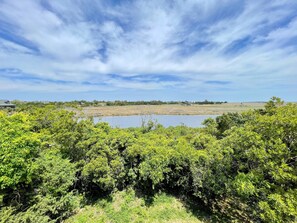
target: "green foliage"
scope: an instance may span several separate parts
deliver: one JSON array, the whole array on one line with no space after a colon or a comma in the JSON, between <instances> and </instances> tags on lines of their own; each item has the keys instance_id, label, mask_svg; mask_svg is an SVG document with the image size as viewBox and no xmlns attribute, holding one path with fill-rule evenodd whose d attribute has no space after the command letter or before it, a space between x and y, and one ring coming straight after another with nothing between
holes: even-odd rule
<instances>
[{"instance_id":1,"label":"green foliage","mask_svg":"<svg viewBox=\"0 0 297 223\"><path fill-rule=\"evenodd\" d=\"M256 111L252 113L246 113L254 118L247 117L244 123L232 124L232 128L226 127L223 138L210 146L201 146L200 141L194 145L199 148L205 148L208 154L205 162L197 162L192 169L193 173L194 191L196 195L203 199L206 203L215 202L219 209L223 210L229 207L227 212L231 212L237 209L240 214L235 218L240 219L261 220L267 222L289 222L297 219L295 204L296 200L295 194L290 191L297 186L296 157L297 109L296 105L290 104L281 106L281 102L277 100L277 106L268 106L267 111L262 114ZM205 128L213 128L212 123ZM228 120L225 115L224 122Z\"/></svg>"},{"instance_id":2,"label":"green foliage","mask_svg":"<svg viewBox=\"0 0 297 223\"><path fill-rule=\"evenodd\" d=\"M132 146L128 147L125 154L127 162L127 166L130 167L129 172L130 180L136 182L140 185L149 190L162 187L170 187L172 188L182 186L185 190L189 185L190 177L189 172L190 164L191 160L195 158L196 154L196 150L192 146L189 141L187 141L185 136L181 136L174 139L168 137L168 133L166 131L162 134L157 134L154 132L150 132L139 137Z\"/></svg>"},{"instance_id":3,"label":"green foliage","mask_svg":"<svg viewBox=\"0 0 297 223\"><path fill-rule=\"evenodd\" d=\"M108 134L102 132L100 139L97 142L90 146L90 148L86 155L85 164L82 171L82 176L87 184L93 183L100 189L106 191L110 191L117 187L123 187L125 174L124 164L125 166L124 159L121 154L125 151L128 146L132 144L134 140L134 136L132 133L119 129L111 129L113 130L108 130ZM105 131L105 126L103 125L101 126L97 126L98 128L103 127Z\"/></svg>"},{"instance_id":4,"label":"green foliage","mask_svg":"<svg viewBox=\"0 0 297 223\"><path fill-rule=\"evenodd\" d=\"M191 143L197 151L198 150L202 150L206 149L209 144L213 143L217 140L216 139L213 135L200 133L201 134L199 134L195 136L191 139Z\"/></svg>"},{"instance_id":5,"label":"green foliage","mask_svg":"<svg viewBox=\"0 0 297 223\"><path fill-rule=\"evenodd\" d=\"M297 191L295 188L294 190L290 190L287 192L283 194L274 193L269 195L267 201L262 201L258 204L262 212L261 214L261 218L265 221L274 223L275 222L292 222L296 221L297 211Z\"/></svg>"},{"instance_id":6,"label":"green foliage","mask_svg":"<svg viewBox=\"0 0 297 223\"><path fill-rule=\"evenodd\" d=\"M73 214L75 209L79 207L80 198L72 193L68 193L68 194L58 198L50 196L36 196L36 203L29 207L27 210L19 212L14 208L10 207L4 208L0 211L0 222L10 223L21 222L19 223L35 222L39 222L43 223L50 222L59 222Z\"/></svg>"},{"instance_id":7,"label":"green foliage","mask_svg":"<svg viewBox=\"0 0 297 223\"><path fill-rule=\"evenodd\" d=\"M0 181L0 190L7 189L15 189L21 184L29 184L32 182L32 178L34 167L34 159L37 155L40 142L38 135L31 131L31 127L32 127L27 115L20 113L15 114L10 116L0 113Z\"/></svg>"},{"instance_id":8,"label":"green foliage","mask_svg":"<svg viewBox=\"0 0 297 223\"><path fill-rule=\"evenodd\" d=\"M45 195L50 195L54 197L60 196L64 195L68 193L68 189L72 186L76 179L75 175L76 173L76 168L75 164L69 162L69 160L63 159L61 155L53 150L48 151L44 151L36 161L37 169L36 173L41 182L38 189L40 194Z\"/></svg>"},{"instance_id":9,"label":"green foliage","mask_svg":"<svg viewBox=\"0 0 297 223\"><path fill-rule=\"evenodd\" d=\"M284 105L284 101L280 100L282 99L277 97L272 97L271 100L268 101L265 106L265 111L269 114L273 114L276 110L277 108L282 106Z\"/></svg>"},{"instance_id":10,"label":"green foliage","mask_svg":"<svg viewBox=\"0 0 297 223\"><path fill-rule=\"evenodd\" d=\"M222 137L224 132L227 130L228 130L235 126L240 127L238 126L243 126L244 124L247 120L248 116L247 115L249 114L232 113L228 113L220 116L216 117L217 128L219 133L219 136Z\"/></svg>"},{"instance_id":11,"label":"green foliage","mask_svg":"<svg viewBox=\"0 0 297 223\"><path fill-rule=\"evenodd\" d=\"M216 136L218 135L218 125L215 120L211 118L209 118L205 119L202 123L205 127L203 130L203 132L204 132L211 135Z\"/></svg>"},{"instance_id":12,"label":"green foliage","mask_svg":"<svg viewBox=\"0 0 297 223\"><path fill-rule=\"evenodd\" d=\"M93 124L91 119L78 120L73 113L60 109L64 104L37 105L33 104L22 107L23 112L0 112L0 222L61 222L73 214L80 207L100 196L109 196L113 201L101 198L95 207L88 206L86 211L69 220L75 222L141 222L147 220L151 222L181 221L195 222L196 218L184 214L182 205L172 210L172 203L177 201L164 195L155 195L152 206L147 206L145 196L138 198L132 190L117 192L129 188L134 188L140 193L153 196L161 191L169 191L183 197L185 201L203 205L214 213L220 216L219 220L239 222L297 222L297 104L285 104L278 98L273 97L267 104L264 110L249 111L241 114L235 113L228 113L214 119L208 119L204 121L205 128L190 128L183 126L165 128L153 122L148 123L139 128L122 129L112 128L106 123ZM96 207L100 213L92 214ZM74 102L82 106L86 102Z\"/></svg>"},{"instance_id":13,"label":"green foliage","mask_svg":"<svg viewBox=\"0 0 297 223\"><path fill-rule=\"evenodd\" d=\"M82 172L82 176L88 178L87 180L97 185L100 189L105 190L112 190L115 186L115 180L112 176L112 169L110 164L109 166L108 160L106 157L102 157L100 156L92 160L87 164L85 165L83 170Z\"/></svg>"},{"instance_id":14,"label":"green foliage","mask_svg":"<svg viewBox=\"0 0 297 223\"><path fill-rule=\"evenodd\" d=\"M28 210L25 212L17 212L15 208L9 207L7 208L3 208L0 212L0 223L13 223L17 222L19 223L36 222L45 223L52 222L48 216L47 216L43 214L46 214L39 210L31 210L33 209Z\"/></svg>"}]
</instances>

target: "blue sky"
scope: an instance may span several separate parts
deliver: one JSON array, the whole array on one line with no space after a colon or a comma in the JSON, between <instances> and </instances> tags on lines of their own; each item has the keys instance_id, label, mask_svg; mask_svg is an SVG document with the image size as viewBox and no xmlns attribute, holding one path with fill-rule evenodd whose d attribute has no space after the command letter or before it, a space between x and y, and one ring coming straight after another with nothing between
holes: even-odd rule
<instances>
[{"instance_id":1,"label":"blue sky","mask_svg":"<svg viewBox=\"0 0 297 223\"><path fill-rule=\"evenodd\" d=\"M0 0L0 98L30 100L72 100L76 99L99 100L198 100L257 101L267 100L273 96L277 96L289 101L296 101L297 89L297 0L291 0L167 0L136 1L128 0L62 0Z\"/></svg>"}]
</instances>

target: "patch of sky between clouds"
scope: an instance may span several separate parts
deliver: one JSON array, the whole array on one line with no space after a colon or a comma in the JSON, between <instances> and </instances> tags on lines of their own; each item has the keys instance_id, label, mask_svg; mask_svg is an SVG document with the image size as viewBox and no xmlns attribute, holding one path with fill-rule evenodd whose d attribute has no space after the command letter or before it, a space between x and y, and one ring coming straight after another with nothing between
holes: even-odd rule
<instances>
[{"instance_id":1,"label":"patch of sky between clouds","mask_svg":"<svg viewBox=\"0 0 297 223\"><path fill-rule=\"evenodd\" d=\"M226 85L231 84L231 81L225 81L213 80L209 80L211 81L207 81L203 82L206 84L219 85Z\"/></svg>"},{"instance_id":2,"label":"patch of sky between clouds","mask_svg":"<svg viewBox=\"0 0 297 223\"><path fill-rule=\"evenodd\" d=\"M183 41L175 44L179 47L179 50L177 52L178 56L181 57L188 57L192 55L193 55L199 51L203 49L210 48L211 46L211 44L210 43L205 41L206 42L197 42L192 45L187 45L189 44L185 42L187 41Z\"/></svg>"},{"instance_id":3,"label":"patch of sky between clouds","mask_svg":"<svg viewBox=\"0 0 297 223\"><path fill-rule=\"evenodd\" d=\"M297 48L297 36L295 37L290 39L286 41L285 41L284 45L287 46L293 46L296 51ZM295 54L297 52L295 51L294 51Z\"/></svg>"},{"instance_id":4,"label":"patch of sky between clouds","mask_svg":"<svg viewBox=\"0 0 297 223\"><path fill-rule=\"evenodd\" d=\"M289 13L283 18L274 23L269 27L268 26L269 31L273 30L274 29L282 28L289 25L293 20L297 18L296 12L295 10L291 10L294 12Z\"/></svg>"},{"instance_id":5,"label":"patch of sky between clouds","mask_svg":"<svg viewBox=\"0 0 297 223\"><path fill-rule=\"evenodd\" d=\"M210 1L209 6L207 3L205 9L208 15L202 15L206 13L199 7L196 10L195 6L192 10L196 12L188 13L182 20L180 25L180 29L178 33L179 38L181 41L177 42L176 45L178 48L177 52L177 56L182 57L188 57L193 55L202 50L206 51L211 50L217 46L208 40L210 40L208 31L209 27L225 20L231 20L235 18L240 15L244 9L244 5L241 0L234 0L232 1L223 1L218 4Z\"/></svg>"},{"instance_id":6,"label":"patch of sky between clouds","mask_svg":"<svg viewBox=\"0 0 297 223\"><path fill-rule=\"evenodd\" d=\"M0 78L1 78L14 81L18 80L23 82L34 83L44 83L44 82L60 84L71 84L76 83L72 81L58 80L54 80L46 78L37 77L37 76L31 74L25 73L19 69L11 68L1 68L0 71Z\"/></svg>"},{"instance_id":7,"label":"patch of sky between clouds","mask_svg":"<svg viewBox=\"0 0 297 223\"><path fill-rule=\"evenodd\" d=\"M118 1L120 0L110 1L104 1L84 0L86 1L76 2L77 7L81 16L81 19L89 23L95 24L101 26L107 21L113 22L126 31L130 31L133 29L134 25L137 21L134 20L132 12L137 9L131 8L133 6L132 1L128 0L124 0Z\"/></svg>"},{"instance_id":8,"label":"patch of sky between clouds","mask_svg":"<svg viewBox=\"0 0 297 223\"><path fill-rule=\"evenodd\" d=\"M85 81L81 82L82 85L89 86L107 86L110 85L104 82L99 82L101 83L98 82Z\"/></svg>"},{"instance_id":9,"label":"patch of sky between clouds","mask_svg":"<svg viewBox=\"0 0 297 223\"><path fill-rule=\"evenodd\" d=\"M192 7L183 20L183 24L187 24L187 29L189 30L195 28L193 27L201 28L201 26L209 26L221 21L235 18L243 12L245 5L242 0L220 1L213 1L209 0L203 3L198 1Z\"/></svg>"},{"instance_id":10,"label":"patch of sky between clouds","mask_svg":"<svg viewBox=\"0 0 297 223\"><path fill-rule=\"evenodd\" d=\"M153 82L163 82L182 81L186 81L189 79L180 76L161 74L145 74L129 76L125 76L117 74L109 74L108 76L113 79L119 80L130 81L146 83Z\"/></svg>"},{"instance_id":11,"label":"patch of sky between clouds","mask_svg":"<svg viewBox=\"0 0 297 223\"><path fill-rule=\"evenodd\" d=\"M41 7L45 10L49 12L50 12L56 16L66 24L69 24L82 21L82 19L80 11L83 8L81 7L77 7L75 3L74 5L73 2L65 0L61 1L57 1L53 0L52 1L44 0L39 0L40 4ZM69 8L72 7L72 8L70 11ZM65 5L62 4L65 3Z\"/></svg>"},{"instance_id":12,"label":"patch of sky between clouds","mask_svg":"<svg viewBox=\"0 0 297 223\"><path fill-rule=\"evenodd\" d=\"M261 28L255 36L254 43L263 44L268 43L266 42L270 42L264 38L267 37L272 30L276 30L281 29L288 26L293 21L297 18L297 11L295 10L290 11L292 12L287 12L287 14L282 18L269 25L267 24L262 24Z\"/></svg>"},{"instance_id":13,"label":"patch of sky between clouds","mask_svg":"<svg viewBox=\"0 0 297 223\"><path fill-rule=\"evenodd\" d=\"M224 49L223 54L228 55L232 55L237 54L244 51L244 50L252 44L253 38L249 36L234 41L230 44Z\"/></svg>"},{"instance_id":14,"label":"patch of sky between clouds","mask_svg":"<svg viewBox=\"0 0 297 223\"><path fill-rule=\"evenodd\" d=\"M35 53L39 53L39 50L37 46L32 42L12 32L14 30L16 30L8 24L0 20L0 41L2 39L13 43L24 47L30 50Z\"/></svg>"},{"instance_id":15,"label":"patch of sky between clouds","mask_svg":"<svg viewBox=\"0 0 297 223\"><path fill-rule=\"evenodd\" d=\"M103 63L106 63L108 60L108 56L107 49L108 45L107 42L103 41L102 40L102 45L100 49L97 50L97 51L101 57L102 58L100 58Z\"/></svg>"}]
</instances>

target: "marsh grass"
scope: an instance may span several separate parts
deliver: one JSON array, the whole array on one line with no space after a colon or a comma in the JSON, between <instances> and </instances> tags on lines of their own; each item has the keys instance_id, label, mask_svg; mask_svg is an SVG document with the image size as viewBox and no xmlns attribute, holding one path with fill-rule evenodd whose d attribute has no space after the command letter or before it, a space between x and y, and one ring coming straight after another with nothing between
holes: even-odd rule
<instances>
[{"instance_id":1,"label":"marsh grass","mask_svg":"<svg viewBox=\"0 0 297 223\"><path fill-rule=\"evenodd\" d=\"M240 112L252 109L259 109L264 108L264 103L228 103L224 104L204 105L194 105L190 106L178 105L140 105L118 106L109 106L89 107L85 107L80 111L75 111L79 114L82 114L86 116L115 116L138 115L149 115L153 114L160 115L220 115L224 113L231 112Z\"/></svg>"}]
</instances>

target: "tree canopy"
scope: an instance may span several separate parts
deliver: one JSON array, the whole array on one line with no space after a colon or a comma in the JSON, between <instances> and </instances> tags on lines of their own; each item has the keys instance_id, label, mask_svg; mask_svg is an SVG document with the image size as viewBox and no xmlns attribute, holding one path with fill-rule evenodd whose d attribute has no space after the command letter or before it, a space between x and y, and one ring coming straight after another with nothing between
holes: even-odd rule
<instances>
[{"instance_id":1,"label":"tree canopy","mask_svg":"<svg viewBox=\"0 0 297 223\"><path fill-rule=\"evenodd\" d=\"M280 99L275 97L268 102L263 110L253 110L242 113L228 113L213 119L205 120L203 128L192 128L181 126L165 128L153 123L137 128L120 129L111 127L106 123L94 124L91 119L78 120L74 114L52 105L38 108L32 106L12 113L0 112L0 222L61 222L70 216L92 199L110 195L119 190L133 188L145 194L153 194L160 191L175 193L202 205L212 213L222 216L229 221L246 222L293 222L297 220L297 104L285 103Z\"/></svg>"}]
</instances>

